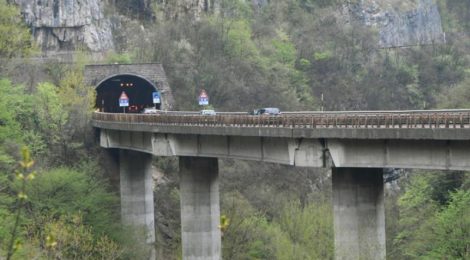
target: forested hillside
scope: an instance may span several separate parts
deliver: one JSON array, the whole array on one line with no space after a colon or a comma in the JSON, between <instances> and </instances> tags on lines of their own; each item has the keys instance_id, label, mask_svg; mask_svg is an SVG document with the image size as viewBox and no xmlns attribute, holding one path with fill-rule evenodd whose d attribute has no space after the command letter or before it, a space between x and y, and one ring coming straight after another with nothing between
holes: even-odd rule
<instances>
[{"instance_id":1,"label":"forested hillside","mask_svg":"<svg viewBox=\"0 0 470 260\"><path fill-rule=\"evenodd\" d=\"M52 47L33 40L35 24L27 22L24 1L0 1L0 128L0 259L143 259L149 251L128 237L138 233L120 226L117 176L106 170L106 158L96 142L90 119L94 101L94 87L84 85L83 68L88 63L123 63L158 62L164 65L178 110L199 110L195 97L202 87L209 93L212 106L218 111L247 111L264 106L275 106L285 110L345 110L470 108L470 0L404 1L371 1L283 0L258 1L232 0L193 1L189 0L125 0L103 1L103 17L98 14L101 28L109 23L114 41L98 53L85 44L53 44L62 53L68 49L73 60L59 62L46 56ZM245 161L220 160L223 259L333 259L333 230L330 171L326 169L306 169ZM470 259L470 173L464 172L414 171L389 169L395 180L386 183L387 259ZM177 158L155 158L154 164L158 170L155 179L156 248L158 259L179 259L181 254L180 241L178 167ZM435 5L441 18L433 20L440 28L421 27L436 33L415 41L411 34L406 45L386 46L379 17L383 14L398 17L427 17L416 11L423 3L425 12L434 12L427 5Z\"/></svg>"}]
</instances>

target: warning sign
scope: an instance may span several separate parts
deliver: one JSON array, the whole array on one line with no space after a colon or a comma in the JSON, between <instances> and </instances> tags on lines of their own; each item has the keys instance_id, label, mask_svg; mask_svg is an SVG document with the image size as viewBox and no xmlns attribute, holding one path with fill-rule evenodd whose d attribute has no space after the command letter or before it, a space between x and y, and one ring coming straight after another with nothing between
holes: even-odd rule
<instances>
[{"instance_id":1,"label":"warning sign","mask_svg":"<svg viewBox=\"0 0 470 260\"><path fill-rule=\"evenodd\" d=\"M122 107L128 107L129 105L129 99L126 93L123 91L120 96L119 101L119 106Z\"/></svg>"},{"instance_id":2,"label":"warning sign","mask_svg":"<svg viewBox=\"0 0 470 260\"><path fill-rule=\"evenodd\" d=\"M199 105L208 105L209 103L209 98L205 90L203 88L200 93L198 98L199 102Z\"/></svg>"}]
</instances>

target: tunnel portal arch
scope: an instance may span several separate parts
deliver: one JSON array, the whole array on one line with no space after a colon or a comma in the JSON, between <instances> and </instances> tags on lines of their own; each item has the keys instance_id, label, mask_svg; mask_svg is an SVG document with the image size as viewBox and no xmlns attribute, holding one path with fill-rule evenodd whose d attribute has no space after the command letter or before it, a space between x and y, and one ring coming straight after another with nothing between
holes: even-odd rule
<instances>
[{"instance_id":1,"label":"tunnel portal arch","mask_svg":"<svg viewBox=\"0 0 470 260\"><path fill-rule=\"evenodd\" d=\"M95 89L96 91L96 100L95 107L103 112L118 113L138 113L142 112L144 108L151 107L156 107L157 109L161 109L161 103L157 104L153 104L153 99L152 92L160 91L157 86L150 81L143 77L135 74L118 74L110 76L98 83ZM119 107L119 98L123 92L129 97L129 107Z\"/></svg>"},{"instance_id":2,"label":"tunnel portal arch","mask_svg":"<svg viewBox=\"0 0 470 260\"><path fill-rule=\"evenodd\" d=\"M119 107L119 95L124 91L129 97L129 105L153 106L152 93L157 90L160 92L161 105L156 107L165 110L172 110L174 106L174 99L162 64L158 63L136 63L132 64L90 64L85 66L84 73L84 80L87 85L94 88L96 93L95 108L105 112L111 112L122 113L123 109ZM121 83L133 83L133 86L123 86L121 90Z\"/></svg>"}]
</instances>

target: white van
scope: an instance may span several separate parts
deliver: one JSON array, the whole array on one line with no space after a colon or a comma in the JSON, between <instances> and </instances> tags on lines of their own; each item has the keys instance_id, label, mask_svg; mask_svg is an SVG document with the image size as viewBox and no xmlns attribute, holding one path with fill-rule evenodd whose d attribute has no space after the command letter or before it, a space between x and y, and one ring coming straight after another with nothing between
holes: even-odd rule
<instances>
[{"instance_id":1,"label":"white van","mask_svg":"<svg viewBox=\"0 0 470 260\"><path fill-rule=\"evenodd\" d=\"M142 113L147 114L156 114L160 112L161 111L155 108L144 108L144 111L143 109Z\"/></svg>"},{"instance_id":2,"label":"white van","mask_svg":"<svg viewBox=\"0 0 470 260\"><path fill-rule=\"evenodd\" d=\"M201 110L200 113L202 115L208 115L212 116L217 114L216 113L214 110Z\"/></svg>"}]
</instances>

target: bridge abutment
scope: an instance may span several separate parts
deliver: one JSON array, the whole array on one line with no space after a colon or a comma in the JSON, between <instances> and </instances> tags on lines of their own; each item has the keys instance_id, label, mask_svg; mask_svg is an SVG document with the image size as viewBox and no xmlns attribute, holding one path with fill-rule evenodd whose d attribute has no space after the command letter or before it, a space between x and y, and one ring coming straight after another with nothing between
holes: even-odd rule
<instances>
[{"instance_id":1,"label":"bridge abutment","mask_svg":"<svg viewBox=\"0 0 470 260\"><path fill-rule=\"evenodd\" d=\"M152 155L145 153L128 150L120 149L119 154L120 183L121 205L121 216L123 224L131 225L135 227L140 228L144 231L147 244L154 244L155 240L154 213L153 186L151 162L152 162Z\"/></svg>"},{"instance_id":2,"label":"bridge abutment","mask_svg":"<svg viewBox=\"0 0 470 260\"><path fill-rule=\"evenodd\" d=\"M334 221L335 249L335 259L385 259L386 255L386 249L384 201L383 168L332 168L333 195Z\"/></svg>"},{"instance_id":3,"label":"bridge abutment","mask_svg":"<svg viewBox=\"0 0 470 260\"><path fill-rule=\"evenodd\" d=\"M220 220L219 188L218 175L218 162L217 158L198 157L179 157L180 180L181 218L182 241L183 259L187 260L202 259L210 259L217 260L221 259L221 233L219 228Z\"/></svg>"}]
</instances>

